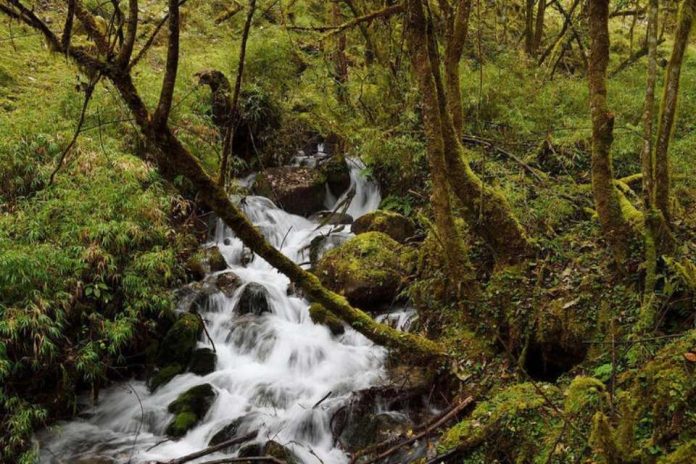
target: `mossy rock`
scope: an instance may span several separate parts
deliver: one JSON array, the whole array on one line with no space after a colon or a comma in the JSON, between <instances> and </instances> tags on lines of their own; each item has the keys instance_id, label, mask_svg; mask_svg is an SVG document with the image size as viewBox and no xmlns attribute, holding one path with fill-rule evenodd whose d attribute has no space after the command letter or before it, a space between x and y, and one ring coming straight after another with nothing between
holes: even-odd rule
<instances>
[{"instance_id":1,"label":"mossy rock","mask_svg":"<svg viewBox=\"0 0 696 464\"><path fill-rule=\"evenodd\" d=\"M320 211L313 214L308 218L312 221L314 221L324 225L346 225L351 224L354 220L352 216L346 213L335 212L331 211Z\"/></svg>"},{"instance_id":2,"label":"mossy rock","mask_svg":"<svg viewBox=\"0 0 696 464\"><path fill-rule=\"evenodd\" d=\"M269 301L270 295L267 290L263 285L253 282L252 282L245 285L234 309L234 313L241 315L248 314L261 315L268 312L271 312L271 307Z\"/></svg>"},{"instance_id":3,"label":"mossy rock","mask_svg":"<svg viewBox=\"0 0 696 464\"><path fill-rule=\"evenodd\" d=\"M238 435L241 423L243 422L243 417L239 417L234 420L225 426L213 435L209 441L207 446L214 446L236 437Z\"/></svg>"},{"instance_id":4,"label":"mossy rock","mask_svg":"<svg viewBox=\"0 0 696 464\"><path fill-rule=\"evenodd\" d=\"M215 391L210 384L203 384L192 388L181 394L176 400L169 404L168 411L174 415L174 417L167 427L166 434L172 438L178 438L184 435L202 419L208 411L212 405L216 395Z\"/></svg>"},{"instance_id":5,"label":"mossy rock","mask_svg":"<svg viewBox=\"0 0 696 464\"><path fill-rule=\"evenodd\" d=\"M217 246L213 246L198 251L188 258L185 264L185 269L187 273L193 280L198 281L203 280L208 273L222 271L227 269L227 262Z\"/></svg>"},{"instance_id":6,"label":"mossy rock","mask_svg":"<svg viewBox=\"0 0 696 464\"><path fill-rule=\"evenodd\" d=\"M207 261L211 272L218 272L227 269L227 265L226 261L224 257L217 246L212 246L214 247L206 248L205 252L207 257Z\"/></svg>"},{"instance_id":7,"label":"mossy rock","mask_svg":"<svg viewBox=\"0 0 696 464\"><path fill-rule=\"evenodd\" d=\"M343 445L348 451L353 452L366 448L373 444L397 437L401 435L405 435L412 429L414 425L405 415L394 413L384 412L382 413L368 413L354 416L340 435L340 440Z\"/></svg>"},{"instance_id":8,"label":"mossy rock","mask_svg":"<svg viewBox=\"0 0 696 464\"><path fill-rule=\"evenodd\" d=\"M351 231L357 235L372 231L385 233L397 242L403 243L409 238L414 236L416 232L416 227L413 221L405 216L395 212L383 210L378 210L366 214L356 219L351 227Z\"/></svg>"},{"instance_id":9,"label":"mossy rock","mask_svg":"<svg viewBox=\"0 0 696 464\"><path fill-rule=\"evenodd\" d=\"M178 375L184 372L184 368L179 364L172 364L164 367L156 371L150 378L148 382L149 391L154 392L158 388L163 385L169 382L173 378Z\"/></svg>"},{"instance_id":10,"label":"mossy rock","mask_svg":"<svg viewBox=\"0 0 696 464\"><path fill-rule=\"evenodd\" d=\"M214 371L216 366L217 356L215 352L208 348L201 348L193 351L188 371L200 376L204 376Z\"/></svg>"},{"instance_id":11,"label":"mossy rock","mask_svg":"<svg viewBox=\"0 0 696 464\"><path fill-rule=\"evenodd\" d=\"M333 335L337 336L342 335L345 331L345 327L340 319L328 311L320 304L314 303L309 308L309 313L311 318L314 323L326 326L330 330Z\"/></svg>"},{"instance_id":12,"label":"mossy rock","mask_svg":"<svg viewBox=\"0 0 696 464\"><path fill-rule=\"evenodd\" d=\"M298 460L292 451L288 448L275 441L272 440L267 442L264 446L264 455L273 457L287 464L299 464L300 461Z\"/></svg>"},{"instance_id":13,"label":"mossy rock","mask_svg":"<svg viewBox=\"0 0 696 464\"><path fill-rule=\"evenodd\" d=\"M238 457L242 458L247 457L252 457L259 456L263 455L263 447L258 443L251 443L253 444L246 445L241 448L238 453Z\"/></svg>"},{"instance_id":14,"label":"mossy rock","mask_svg":"<svg viewBox=\"0 0 696 464\"><path fill-rule=\"evenodd\" d=\"M203 330L203 325L201 319L196 314L190 313L183 313L166 334L160 345L157 360L158 366L165 366L176 364L183 366L188 366L191 355Z\"/></svg>"},{"instance_id":15,"label":"mossy rock","mask_svg":"<svg viewBox=\"0 0 696 464\"><path fill-rule=\"evenodd\" d=\"M395 299L401 286L404 268L400 255L403 251L401 245L385 234L378 232L369 232L352 238L341 245L328 251L318 262L314 272L326 286L335 291L344 295L352 304L365 308L375 308L382 304L391 302Z\"/></svg>"},{"instance_id":16,"label":"mossy rock","mask_svg":"<svg viewBox=\"0 0 696 464\"><path fill-rule=\"evenodd\" d=\"M333 155L327 162L322 165L321 169L326 178L326 181L330 191L334 196L338 197L344 193L351 186L350 171L344 156L340 155Z\"/></svg>"},{"instance_id":17,"label":"mossy rock","mask_svg":"<svg viewBox=\"0 0 696 464\"><path fill-rule=\"evenodd\" d=\"M254 188L254 193L270 198L280 207L293 214L307 216L323 208L326 195L326 177L320 170L302 167L285 166L265 170L257 176Z\"/></svg>"}]
</instances>

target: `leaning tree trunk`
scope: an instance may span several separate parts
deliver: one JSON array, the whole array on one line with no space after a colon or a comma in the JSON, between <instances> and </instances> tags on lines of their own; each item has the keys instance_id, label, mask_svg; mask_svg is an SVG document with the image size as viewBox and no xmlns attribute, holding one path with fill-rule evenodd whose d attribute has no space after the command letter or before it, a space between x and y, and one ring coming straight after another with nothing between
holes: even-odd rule
<instances>
[{"instance_id":1,"label":"leaning tree trunk","mask_svg":"<svg viewBox=\"0 0 696 464\"><path fill-rule=\"evenodd\" d=\"M666 73L661 109L658 121L657 136L655 148L655 205L662 213L667 222L671 222L670 195L670 166L668 154L669 144L673 132L676 115L681 69L696 9L696 0L684 0L681 5L679 11L673 49Z\"/></svg>"},{"instance_id":2,"label":"leaning tree trunk","mask_svg":"<svg viewBox=\"0 0 696 464\"><path fill-rule=\"evenodd\" d=\"M618 262L622 262L628 257L631 234L630 226L623 214L617 193L615 189L611 154L610 152L613 140L614 115L609 111L607 103L606 74L609 58L609 33L608 28L609 0L589 0L589 31L591 39L588 74L592 128L592 187L595 206L603 232Z\"/></svg>"},{"instance_id":3,"label":"leaning tree trunk","mask_svg":"<svg viewBox=\"0 0 696 464\"><path fill-rule=\"evenodd\" d=\"M423 121L426 140L426 151L432 179L432 203L438 238L442 245L449 279L452 283L461 284L471 293L473 280L471 268L463 241L455 227L450 200L449 185L445 160L442 126L436 87L433 78L432 63L428 56L427 43L427 36L434 31L426 26L421 5L417 8L407 9L408 19L408 42L410 59L415 73L421 95ZM409 3L417 3L421 0L413 0Z\"/></svg>"},{"instance_id":4,"label":"leaning tree trunk","mask_svg":"<svg viewBox=\"0 0 696 464\"><path fill-rule=\"evenodd\" d=\"M530 56L533 56L535 52L534 49L534 8L535 0L526 0L524 13L525 15L525 27L524 31L525 49L526 53Z\"/></svg>"},{"instance_id":5,"label":"leaning tree trunk","mask_svg":"<svg viewBox=\"0 0 696 464\"><path fill-rule=\"evenodd\" d=\"M546 0L538 0L537 11L535 22L535 27L533 43L533 52L535 56L538 52L542 43L544 30L545 20Z\"/></svg>"}]
</instances>

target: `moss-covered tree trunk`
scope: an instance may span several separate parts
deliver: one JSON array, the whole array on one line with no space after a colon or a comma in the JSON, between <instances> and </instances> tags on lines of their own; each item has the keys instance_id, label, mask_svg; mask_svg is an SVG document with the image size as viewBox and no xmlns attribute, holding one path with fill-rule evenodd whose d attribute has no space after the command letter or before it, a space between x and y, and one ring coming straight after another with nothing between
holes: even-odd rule
<instances>
[{"instance_id":1,"label":"moss-covered tree trunk","mask_svg":"<svg viewBox=\"0 0 696 464\"><path fill-rule=\"evenodd\" d=\"M432 63L431 70L437 93L437 98L440 115L440 127L445 149L445 158L447 169L447 176L451 189L459 201L467 222L477 234L485 240L494 254L498 265L513 264L521 261L533 254L533 246L503 195L499 192L485 185L471 169L468 163L465 150L460 139L460 135L456 132L452 116L449 111L448 96L445 90L440 69L440 59L437 45L434 35L426 36L429 59ZM453 70L458 74L459 70L456 66ZM423 21L429 21L423 15Z\"/></svg>"},{"instance_id":2,"label":"moss-covered tree trunk","mask_svg":"<svg viewBox=\"0 0 696 464\"><path fill-rule=\"evenodd\" d=\"M683 0L679 10L672 54L667 68L660 113L658 120L657 137L655 145L655 204L669 224L671 220L670 197L670 166L668 152L676 118L676 113L681 71L683 60L696 11L696 0Z\"/></svg>"},{"instance_id":3,"label":"moss-covered tree trunk","mask_svg":"<svg viewBox=\"0 0 696 464\"><path fill-rule=\"evenodd\" d=\"M416 76L421 96L422 115L426 140L427 156L432 178L432 193L431 198L437 234L443 249L450 281L470 287L472 282L472 272L462 238L455 227L450 200L449 184L444 151L445 147L442 132L442 124L436 87L433 77L433 65L428 54L427 36L433 32L424 19L422 7L420 4L408 10L408 42L410 59ZM409 3L420 3L418 0Z\"/></svg>"},{"instance_id":4,"label":"moss-covered tree trunk","mask_svg":"<svg viewBox=\"0 0 696 464\"><path fill-rule=\"evenodd\" d=\"M471 7L471 0L459 0L453 8L446 12L446 24L444 70L448 109L453 121L456 134L459 138L463 132L463 110L459 68L464 46L467 37Z\"/></svg>"},{"instance_id":5,"label":"moss-covered tree trunk","mask_svg":"<svg viewBox=\"0 0 696 464\"><path fill-rule=\"evenodd\" d=\"M589 0L588 19L591 44L590 50L588 76L590 95L590 105L592 124L592 185L595 207L605 236L619 262L623 261L628 257L631 234L630 225L623 215L618 195L615 189L611 153L613 138L614 115L609 111L607 103L606 73L609 60L609 33L608 29L609 7L609 0Z\"/></svg>"}]
</instances>

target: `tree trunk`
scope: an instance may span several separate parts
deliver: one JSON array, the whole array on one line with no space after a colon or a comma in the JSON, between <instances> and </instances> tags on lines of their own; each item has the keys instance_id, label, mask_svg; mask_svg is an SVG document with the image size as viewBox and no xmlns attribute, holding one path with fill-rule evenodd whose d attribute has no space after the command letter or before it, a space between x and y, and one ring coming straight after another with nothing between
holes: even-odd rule
<instances>
[{"instance_id":1,"label":"tree trunk","mask_svg":"<svg viewBox=\"0 0 696 464\"><path fill-rule=\"evenodd\" d=\"M545 13L546 5L546 0L538 0L536 20L533 45L533 52L535 56L538 52L542 43L544 30Z\"/></svg>"},{"instance_id":2,"label":"tree trunk","mask_svg":"<svg viewBox=\"0 0 696 464\"><path fill-rule=\"evenodd\" d=\"M463 109L461 92L459 68L465 42L467 37L470 13L471 9L471 0L459 0L456 11L451 12L447 19L445 43L445 52L444 65L445 81L447 96L448 110L452 118L456 135L461 136L463 132Z\"/></svg>"},{"instance_id":3,"label":"tree trunk","mask_svg":"<svg viewBox=\"0 0 696 464\"><path fill-rule=\"evenodd\" d=\"M345 52L346 46L346 35L342 31L336 38L335 48L333 52L334 77L336 85L336 95L338 100L344 104L348 104L348 96L347 89L345 85L348 80L348 64ZM341 10L338 0L331 1L331 24L336 26L340 25L343 21Z\"/></svg>"},{"instance_id":4,"label":"tree trunk","mask_svg":"<svg viewBox=\"0 0 696 464\"><path fill-rule=\"evenodd\" d=\"M645 210L648 211L654 207L654 168L653 147L655 92L657 69L657 50L658 14L659 0L649 0L648 10L647 41L647 53L648 57L647 68L647 77L645 103L643 115L643 145L641 154L641 158L643 189L643 198Z\"/></svg>"},{"instance_id":5,"label":"tree trunk","mask_svg":"<svg viewBox=\"0 0 696 464\"><path fill-rule=\"evenodd\" d=\"M408 28L415 28L413 46L426 49L420 51L429 62L430 74L426 81L435 87L435 111L439 110L439 118L433 118L439 125L438 131L426 132L427 137L442 137L448 182L452 191L459 200L467 222L476 234L483 238L490 247L498 264L508 264L522 261L532 254L533 248L525 233L502 194L486 186L482 182L469 167L459 135L455 132L453 120L448 110L448 102L440 70L440 59L434 35L417 32L432 30L432 26L426 18L420 0L408 0Z\"/></svg>"},{"instance_id":6,"label":"tree trunk","mask_svg":"<svg viewBox=\"0 0 696 464\"><path fill-rule=\"evenodd\" d=\"M407 24L409 53L421 95L423 122L427 145L427 156L432 178L432 194L431 198L438 237L442 246L448 270L448 277L452 283L465 285L465 290L472 285L472 272L463 242L455 226L450 199L444 150L444 143L437 91L433 77L433 64L429 57L427 45L427 36L433 32L426 22L420 0L409 0L408 19Z\"/></svg>"},{"instance_id":7,"label":"tree trunk","mask_svg":"<svg viewBox=\"0 0 696 464\"><path fill-rule=\"evenodd\" d=\"M671 223L670 194L670 166L668 154L669 144L673 132L676 115L681 69L684 56L693 22L693 18L696 11L696 0L684 0L679 9L673 49L666 73L661 109L658 121L657 136L655 148L655 205L662 213L667 223Z\"/></svg>"},{"instance_id":8,"label":"tree trunk","mask_svg":"<svg viewBox=\"0 0 696 464\"><path fill-rule=\"evenodd\" d=\"M525 49L526 53L530 56L534 56L534 10L535 0L526 0L525 7L525 26L524 33L525 45Z\"/></svg>"},{"instance_id":9,"label":"tree trunk","mask_svg":"<svg viewBox=\"0 0 696 464\"><path fill-rule=\"evenodd\" d=\"M613 141L614 116L607 108L606 72L609 58L609 33L608 28L609 0L589 0L589 30L591 42L588 75L592 124L592 185L594 201L601 226L618 262L624 261L628 256L631 234L630 227L622 212L619 198L614 186L613 171L610 149Z\"/></svg>"}]
</instances>

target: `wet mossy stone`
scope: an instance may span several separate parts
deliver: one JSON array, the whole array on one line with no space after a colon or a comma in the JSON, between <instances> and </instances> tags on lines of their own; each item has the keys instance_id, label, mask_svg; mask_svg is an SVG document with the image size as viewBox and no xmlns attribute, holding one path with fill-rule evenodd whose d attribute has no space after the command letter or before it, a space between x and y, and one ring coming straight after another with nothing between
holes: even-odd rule
<instances>
[{"instance_id":1,"label":"wet mossy stone","mask_svg":"<svg viewBox=\"0 0 696 464\"><path fill-rule=\"evenodd\" d=\"M166 334L160 345L158 353L157 362L158 366L165 366L176 364L183 366L187 366L189 362L191 355L203 330L202 322L197 314L189 313L183 313Z\"/></svg>"},{"instance_id":2,"label":"wet mossy stone","mask_svg":"<svg viewBox=\"0 0 696 464\"><path fill-rule=\"evenodd\" d=\"M216 395L215 391L210 384L203 384L194 387L181 394L176 400L169 404L168 411L174 415L174 417L167 427L166 434L172 438L178 438L184 435L202 419L208 411L212 405Z\"/></svg>"},{"instance_id":3,"label":"wet mossy stone","mask_svg":"<svg viewBox=\"0 0 696 464\"><path fill-rule=\"evenodd\" d=\"M351 182L350 175L350 171L344 156L340 155L333 155L328 161L323 164L321 169L326 177L326 181L330 191L334 196L338 197L344 193L350 186Z\"/></svg>"},{"instance_id":4,"label":"wet mossy stone","mask_svg":"<svg viewBox=\"0 0 696 464\"><path fill-rule=\"evenodd\" d=\"M299 462L292 451L288 448L275 441L271 440L266 443L263 450L265 456L270 456L275 458L288 464L298 464Z\"/></svg>"},{"instance_id":5,"label":"wet mossy stone","mask_svg":"<svg viewBox=\"0 0 696 464\"><path fill-rule=\"evenodd\" d=\"M315 303L309 307L309 313L311 318L314 323L326 326L335 337L341 335L345 332L345 328L341 320L331 313L326 310L321 304Z\"/></svg>"},{"instance_id":6,"label":"wet mossy stone","mask_svg":"<svg viewBox=\"0 0 696 464\"><path fill-rule=\"evenodd\" d=\"M405 273L400 255L403 251L401 245L385 234L378 232L369 232L352 238L341 245L326 252L318 262L314 271L324 285L335 291L344 295L350 303L363 308L375 308L382 304L392 302L396 297L402 282L402 277Z\"/></svg>"},{"instance_id":7,"label":"wet mossy stone","mask_svg":"<svg viewBox=\"0 0 696 464\"><path fill-rule=\"evenodd\" d=\"M269 300L270 295L264 286L257 283L253 282L245 285L238 301L234 309L235 313L240 315L249 314L260 315L271 311Z\"/></svg>"},{"instance_id":8,"label":"wet mossy stone","mask_svg":"<svg viewBox=\"0 0 696 464\"><path fill-rule=\"evenodd\" d=\"M416 232L416 227L413 221L407 217L395 212L383 210L378 210L366 214L356 219L351 227L351 231L357 235L372 231L381 232L388 235L397 242L403 243L409 238L414 236Z\"/></svg>"},{"instance_id":9,"label":"wet mossy stone","mask_svg":"<svg viewBox=\"0 0 696 464\"><path fill-rule=\"evenodd\" d=\"M150 378L148 382L149 391L154 392L158 388L163 385L169 382L173 378L178 375L184 372L184 368L178 364L172 364L161 368L156 371Z\"/></svg>"},{"instance_id":10,"label":"wet mossy stone","mask_svg":"<svg viewBox=\"0 0 696 464\"><path fill-rule=\"evenodd\" d=\"M225 259L217 246L214 246L206 249L206 253L209 267L211 272L218 272L227 269L227 264Z\"/></svg>"},{"instance_id":11,"label":"wet mossy stone","mask_svg":"<svg viewBox=\"0 0 696 464\"><path fill-rule=\"evenodd\" d=\"M270 168L265 170L257 176L254 188L254 193L268 198L275 202L278 206L293 214L307 216L323 208L326 195L326 177L320 170L302 167L284 166L285 167Z\"/></svg>"},{"instance_id":12,"label":"wet mossy stone","mask_svg":"<svg viewBox=\"0 0 696 464\"><path fill-rule=\"evenodd\" d=\"M239 417L228 424L221 429L212 436L208 443L208 446L214 446L234 438L238 435L240 426L244 418Z\"/></svg>"},{"instance_id":13,"label":"wet mossy stone","mask_svg":"<svg viewBox=\"0 0 696 464\"><path fill-rule=\"evenodd\" d=\"M372 413L368 412L357 415L352 415L347 426L340 435L340 440L347 450L351 452L366 448L370 445L403 435L406 435L413 427L413 423L405 415L398 413L385 412L381 413Z\"/></svg>"},{"instance_id":14,"label":"wet mossy stone","mask_svg":"<svg viewBox=\"0 0 696 464\"><path fill-rule=\"evenodd\" d=\"M206 268L204 263L203 258L200 253L195 253L186 260L184 267L187 274L191 279L195 281L199 281L205 278L206 272Z\"/></svg>"},{"instance_id":15,"label":"wet mossy stone","mask_svg":"<svg viewBox=\"0 0 696 464\"><path fill-rule=\"evenodd\" d=\"M189 372L193 373L200 376L204 376L214 371L216 366L217 356L210 348L200 348L195 350L194 350L191 356L191 360L189 366Z\"/></svg>"}]
</instances>

